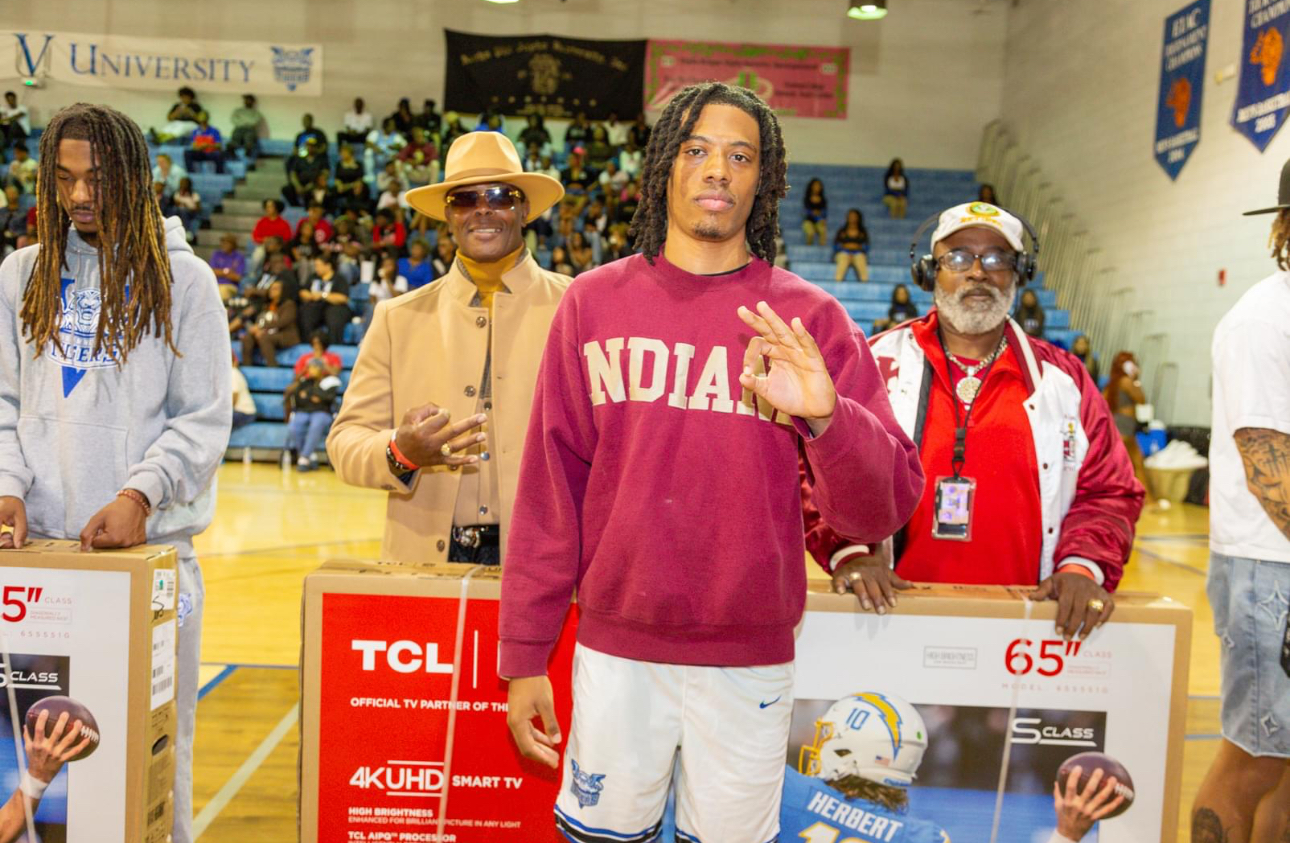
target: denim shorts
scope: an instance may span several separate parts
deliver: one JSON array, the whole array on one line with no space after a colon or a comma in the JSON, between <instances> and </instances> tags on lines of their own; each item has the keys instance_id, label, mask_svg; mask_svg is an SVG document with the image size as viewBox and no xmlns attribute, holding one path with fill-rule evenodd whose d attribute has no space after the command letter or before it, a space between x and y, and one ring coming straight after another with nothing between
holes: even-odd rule
<instances>
[{"instance_id":1,"label":"denim shorts","mask_svg":"<svg viewBox=\"0 0 1290 843\"><path fill-rule=\"evenodd\" d=\"M1281 665L1281 649L1290 607L1290 564L1231 557L1212 551L1206 588L1214 616L1215 633L1220 638L1222 685L1221 721L1224 738L1252 755L1290 758L1290 678Z\"/></svg>"}]
</instances>

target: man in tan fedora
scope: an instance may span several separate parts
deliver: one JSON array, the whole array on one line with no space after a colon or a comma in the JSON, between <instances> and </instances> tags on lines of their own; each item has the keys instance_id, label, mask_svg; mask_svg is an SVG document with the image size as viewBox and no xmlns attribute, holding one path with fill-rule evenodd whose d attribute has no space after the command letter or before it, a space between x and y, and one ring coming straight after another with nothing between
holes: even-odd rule
<instances>
[{"instance_id":1,"label":"man in tan fedora","mask_svg":"<svg viewBox=\"0 0 1290 843\"><path fill-rule=\"evenodd\" d=\"M542 269L524 247L523 227L561 199L564 190L558 181L540 173L525 173L512 143L499 132L472 132L457 138L447 154L444 182L408 191L408 204L423 214L446 223L459 249L446 275L418 290L378 304L327 443L329 458L344 483L389 491L383 557L405 565L447 561L499 565L517 485L519 468L540 359L555 310L571 279Z\"/></svg>"}]
</instances>

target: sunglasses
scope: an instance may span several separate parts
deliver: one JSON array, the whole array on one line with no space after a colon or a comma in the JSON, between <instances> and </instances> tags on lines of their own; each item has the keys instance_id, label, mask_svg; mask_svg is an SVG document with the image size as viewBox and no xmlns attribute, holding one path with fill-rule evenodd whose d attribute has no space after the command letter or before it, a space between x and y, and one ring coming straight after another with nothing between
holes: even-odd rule
<instances>
[{"instance_id":1,"label":"sunglasses","mask_svg":"<svg viewBox=\"0 0 1290 843\"><path fill-rule=\"evenodd\" d=\"M485 202L487 207L493 210L509 210L518 206L524 199L524 193L517 188L506 186L495 186L480 190L459 190L448 194L444 199L447 206L459 209L473 209L478 207L481 197Z\"/></svg>"},{"instance_id":2,"label":"sunglasses","mask_svg":"<svg viewBox=\"0 0 1290 843\"><path fill-rule=\"evenodd\" d=\"M965 249L955 249L941 256L938 263L943 267L953 272L965 272L971 269L979 257L983 269L987 272L1001 272L1015 269L1017 261L1015 254L1001 251L993 251L978 255Z\"/></svg>"}]
</instances>

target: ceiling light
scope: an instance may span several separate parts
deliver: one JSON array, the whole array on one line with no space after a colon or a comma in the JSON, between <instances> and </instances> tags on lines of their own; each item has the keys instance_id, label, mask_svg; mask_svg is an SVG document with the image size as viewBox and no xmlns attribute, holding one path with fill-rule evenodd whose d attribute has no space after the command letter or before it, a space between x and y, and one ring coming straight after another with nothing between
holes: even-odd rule
<instances>
[{"instance_id":1,"label":"ceiling light","mask_svg":"<svg viewBox=\"0 0 1290 843\"><path fill-rule=\"evenodd\" d=\"M887 15L887 0L848 0L847 17L856 20L879 20Z\"/></svg>"}]
</instances>

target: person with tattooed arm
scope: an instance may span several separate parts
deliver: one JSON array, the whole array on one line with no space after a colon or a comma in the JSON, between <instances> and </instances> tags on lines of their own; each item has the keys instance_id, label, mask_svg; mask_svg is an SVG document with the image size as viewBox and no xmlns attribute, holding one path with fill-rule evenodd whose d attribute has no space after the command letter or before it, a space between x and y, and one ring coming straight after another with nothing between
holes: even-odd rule
<instances>
[{"instance_id":1,"label":"person with tattooed arm","mask_svg":"<svg viewBox=\"0 0 1290 843\"><path fill-rule=\"evenodd\" d=\"M1222 674L1221 716L1223 741L1192 806L1192 843L1267 843L1290 840L1290 621L1286 620L1290 599L1290 165L1288 161L1281 175L1278 206L1246 214L1277 213L1269 241L1279 270L1249 289L1219 323L1213 341L1213 419L1210 457L1211 479L1210 563L1207 588L1220 645Z\"/></svg>"}]
</instances>

